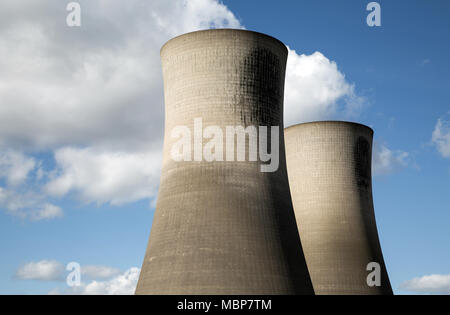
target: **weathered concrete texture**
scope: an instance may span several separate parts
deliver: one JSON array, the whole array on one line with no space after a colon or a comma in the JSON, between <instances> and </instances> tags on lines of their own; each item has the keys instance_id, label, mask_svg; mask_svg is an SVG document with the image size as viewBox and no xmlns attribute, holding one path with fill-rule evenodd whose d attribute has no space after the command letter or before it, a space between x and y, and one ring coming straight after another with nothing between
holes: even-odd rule
<instances>
[{"instance_id":1,"label":"weathered concrete texture","mask_svg":"<svg viewBox=\"0 0 450 315\"><path fill-rule=\"evenodd\" d=\"M287 167L290 186L296 218L308 267L316 294L392 294L379 242L375 219L372 196L371 167L371 154L373 131L368 127L356 123L330 121L300 124L285 129ZM368 287L366 280L369 273L366 269L369 262L378 262L381 267L381 287Z\"/></svg>"},{"instance_id":2,"label":"weathered concrete texture","mask_svg":"<svg viewBox=\"0 0 450 315\"><path fill-rule=\"evenodd\" d=\"M174 38L164 45L161 51L166 111L163 166L157 205L150 237L136 292L142 294L311 294L313 290L302 251L290 196L285 163L283 125L283 95L287 49L281 42L264 34L240 30L209 30L190 33ZM227 125L280 126L280 166L277 172L269 173L260 173L260 162L176 162L171 159L170 150L176 140L169 137L174 126L187 125L192 131L194 118L202 118L203 126L218 125L224 130Z\"/></svg>"}]
</instances>

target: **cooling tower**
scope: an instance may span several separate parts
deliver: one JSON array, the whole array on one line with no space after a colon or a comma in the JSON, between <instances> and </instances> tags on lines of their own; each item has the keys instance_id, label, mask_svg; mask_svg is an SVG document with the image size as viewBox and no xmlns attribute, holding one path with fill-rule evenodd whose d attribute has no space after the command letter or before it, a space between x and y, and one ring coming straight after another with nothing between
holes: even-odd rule
<instances>
[{"instance_id":1,"label":"cooling tower","mask_svg":"<svg viewBox=\"0 0 450 315\"><path fill-rule=\"evenodd\" d=\"M146 253L135 294L314 294L302 251L291 200L285 162L283 123L283 96L287 48L280 41L263 34L241 30L220 29L194 32L182 35L167 42L161 50L165 100L165 131L162 172L157 204ZM234 141L233 150L246 149L245 161L216 159L209 162L202 156L198 141L202 137L195 130L200 120L205 136L207 126L222 129L225 136L227 126L268 126L279 126L279 132L272 146L271 136L267 135L268 148L279 149L279 166L275 172L262 171L263 162L259 157L255 162L249 158L257 150L250 144L250 135L245 142ZM173 149L179 139L172 134L174 130L192 130L192 140L189 145L195 152L184 161L174 161ZM203 145L210 141L204 137Z\"/></svg>"},{"instance_id":2,"label":"cooling tower","mask_svg":"<svg viewBox=\"0 0 450 315\"><path fill-rule=\"evenodd\" d=\"M314 289L316 294L393 294L390 285L379 242L373 206L371 174L371 152L373 132L369 127L355 123L331 121L300 124L285 129L286 153L289 181L294 208L304 252ZM367 278L370 274L371 285L376 278L376 269L381 281L373 286L368 285ZM381 268L373 269L372 265L367 266L372 262L378 263Z\"/></svg>"}]
</instances>

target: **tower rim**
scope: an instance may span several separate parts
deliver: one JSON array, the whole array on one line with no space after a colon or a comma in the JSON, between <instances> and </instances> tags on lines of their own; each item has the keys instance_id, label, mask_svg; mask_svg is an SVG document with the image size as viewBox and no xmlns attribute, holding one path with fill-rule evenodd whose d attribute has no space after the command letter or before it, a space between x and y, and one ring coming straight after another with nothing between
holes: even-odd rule
<instances>
[{"instance_id":1,"label":"tower rim","mask_svg":"<svg viewBox=\"0 0 450 315\"><path fill-rule=\"evenodd\" d=\"M162 55L162 53L165 47L170 43L171 43L176 40L182 38L187 37L193 34L203 33L222 32L232 32L239 33L239 32L256 35L256 36L269 39L275 42L276 42L285 50L286 54L288 53L288 49L286 45L280 40L270 35L263 33L251 30L242 29L234 28L217 28L213 29L203 29L185 33L173 37L165 42L161 47L160 51L160 55Z\"/></svg>"},{"instance_id":2,"label":"tower rim","mask_svg":"<svg viewBox=\"0 0 450 315\"><path fill-rule=\"evenodd\" d=\"M353 125L362 127L369 130L372 134L374 134L374 130L370 127L364 124L356 122L351 121L337 120L320 120L318 121L313 121L295 124L284 128L284 131L287 131L289 129L294 129L299 128L305 125L317 124L318 125L332 124L347 125Z\"/></svg>"}]
</instances>

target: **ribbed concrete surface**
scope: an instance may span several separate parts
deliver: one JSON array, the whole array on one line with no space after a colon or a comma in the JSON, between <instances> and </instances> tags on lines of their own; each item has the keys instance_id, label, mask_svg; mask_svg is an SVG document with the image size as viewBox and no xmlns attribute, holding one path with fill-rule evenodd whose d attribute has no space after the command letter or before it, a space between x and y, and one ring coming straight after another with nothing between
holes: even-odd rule
<instances>
[{"instance_id":1,"label":"ribbed concrete surface","mask_svg":"<svg viewBox=\"0 0 450 315\"><path fill-rule=\"evenodd\" d=\"M379 242L373 207L371 173L371 154L373 131L368 127L359 124L344 122L313 122L285 128L286 154L290 187L301 239L308 267L316 294L392 294ZM378 262L381 267L381 287L368 287L366 280L369 273L366 269L368 262Z\"/></svg>"},{"instance_id":2,"label":"ribbed concrete surface","mask_svg":"<svg viewBox=\"0 0 450 315\"><path fill-rule=\"evenodd\" d=\"M143 294L313 294L312 287L301 247L290 196L285 163L283 125L283 95L287 49L280 41L262 34L240 30L209 30L186 34L171 40L163 46L161 53L164 84L166 113L163 167L156 211L136 293ZM280 126L280 168L274 173L260 173L260 162L174 162L170 156L170 150L176 139L171 139L170 132L177 125L187 125L192 131L194 118L203 118L203 128L214 124L223 128L228 125Z\"/></svg>"}]
</instances>

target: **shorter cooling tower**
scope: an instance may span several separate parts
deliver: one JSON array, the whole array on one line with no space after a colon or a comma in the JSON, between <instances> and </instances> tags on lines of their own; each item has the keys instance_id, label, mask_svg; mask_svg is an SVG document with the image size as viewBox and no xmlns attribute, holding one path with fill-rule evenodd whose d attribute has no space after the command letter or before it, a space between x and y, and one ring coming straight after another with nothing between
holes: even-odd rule
<instances>
[{"instance_id":1,"label":"shorter cooling tower","mask_svg":"<svg viewBox=\"0 0 450 315\"><path fill-rule=\"evenodd\" d=\"M289 183L301 241L314 289L316 294L393 294L383 258L377 231L372 198L371 165L371 153L373 133L371 128L356 123L333 121L323 121L296 125L285 129L286 153ZM373 283L376 278L371 262L379 264L380 283ZM366 279L370 274L370 282L370 287Z\"/></svg>"}]
</instances>

